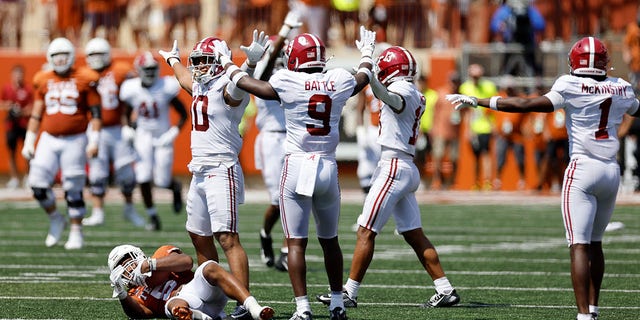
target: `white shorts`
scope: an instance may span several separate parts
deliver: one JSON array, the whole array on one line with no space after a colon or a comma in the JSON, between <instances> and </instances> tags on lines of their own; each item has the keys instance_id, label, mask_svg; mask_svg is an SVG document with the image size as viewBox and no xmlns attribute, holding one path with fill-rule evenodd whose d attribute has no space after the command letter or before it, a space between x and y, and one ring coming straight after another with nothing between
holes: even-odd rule
<instances>
[{"instance_id":1,"label":"white shorts","mask_svg":"<svg viewBox=\"0 0 640 320\"><path fill-rule=\"evenodd\" d=\"M172 173L174 158L174 150L173 146L162 147L153 145L154 138L151 132L139 129L136 131L135 148L139 157L139 161L135 164L136 182L139 183L153 182L155 186L166 188L170 186L172 179Z\"/></svg>"},{"instance_id":2,"label":"white shorts","mask_svg":"<svg viewBox=\"0 0 640 320\"><path fill-rule=\"evenodd\" d=\"M255 164L256 168L260 170L266 187L270 196L270 203L273 205L278 205L280 196L279 185L285 155L284 146L286 136L286 132L279 132L261 131L256 138L254 146Z\"/></svg>"},{"instance_id":3,"label":"white shorts","mask_svg":"<svg viewBox=\"0 0 640 320\"><path fill-rule=\"evenodd\" d=\"M196 270L193 279L184 285L176 296L168 300L165 306L165 314L171 319L171 312L167 308L169 300L176 298L184 299L188 303L190 308L200 311L214 318L218 316L224 319L226 315L223 311L228 299L223 290L216 286L210 284L205 278L203 274L204 267L211 263L216 263L215 261L209 260L200 265Z\"/></svg>"},{"instance_id":4,"label":"white shorts","mask_svg":"<svg viewBox=\"0 0 640 320\"><path fill-rule=\"evenodd\" d=\"M365 200L362 212L356 221L359 225L374 232L379 233L392 215L396 223L396 228L400 233L421 227L421 217L415 194L420 182L419 172L411 157L407 156L406 158L398 158L384 159L380 161L372 180L372 186Z\"/></svg>"},{"instance_id":5,"label":"white shorts","mask_svg":"<svg viewBox=\"0 0 640 320\"><path fill-rule=\"evenodd\" d=\"M604 162L593 159L582 158L571 160L565 171L562 192L562 199L561 208L568 244L589 244L593 241L598 242L602 240L605 229L610 220L614 210L620 179L620 169L617 162Z\"/></svg>"},{"instance_id":6,"label":"white shorts","mask_svg":"<svg viewBox=\"0 0 640 320\"><path fill-rule=\"evenodd\" d=\"M61 173L62 184L65 191L80 191L84 188L86 176L86 167L87 159L86 155L87 137L84 132L79 134L60 137L56 137L51 135L46 132L42 132L38 142L34 157L30 162L30 168L28 178L29 186L39 188L50 188L53 184L59 169Z\"/></svg>"},{"instance_id":7,"label":"white shorts","mask_svg":"<svg viewBox=\"0 0 640 320\"><path fill-rule=\"evenodd\" d=\"M313 212L318 238L329 239L337 236L340 211L340 190L338 180L337 162L334 157L320 156L315 177L314 191L312 197L302 195L296 192L296 188L300 175L310 174L307 172L301 172L301 167L305 154L291 154L286 156L281 179L281 197L280 201L281 219L285 238L308 238L309 232L309 221L311 212Z\"/></svg>"},{"instance_id":8,"label":"white shorts","mask_svg":"<svg viewBox=\"0 0 640 320\"><path fill-rule=\"evenodd\" d=\"M208 167L197 172L193 172L192 178L187 196L186 210L187 214L186 229L190 232L202 236L209 236L221 232L238 232L238 205L244 203L244 180L241 166L237 163L229 166L222 164Z\"/></svg>"},{"instance_id":9,"label":"white shorts","mask_svg":"<svg viewBox=\"0 0 640 320\"><path fill-rule=\"evenodd\" d=\"M96 181L108 178L110 169L110 163L112 163L116 173L125 171L118 170L126 166L132 166L137 157L134 149L132 145L122 140L121 135L122 126L111 126L102 128L100 135L100 140L98 156L89 160L90 167L89 174L90 181ZM117 177L119 182L124 177Z\"/></svg>"}]
</instances>

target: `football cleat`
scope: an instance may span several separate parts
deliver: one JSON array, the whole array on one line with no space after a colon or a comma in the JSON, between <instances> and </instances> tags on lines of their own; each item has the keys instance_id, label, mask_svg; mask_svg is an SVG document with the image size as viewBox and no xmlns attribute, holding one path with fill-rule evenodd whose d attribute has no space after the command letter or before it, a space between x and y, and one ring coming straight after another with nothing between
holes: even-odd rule
<instances>
[{"instance_id":1,"label":"football cleat","mask_svg":"<svg viewBox=\"0 0 640 320\"><path fill-rule=\"evenodd\" d=\"M311 320L313 319L312 315L310 311L306 311L301 314L298 314L296 311L289 320Z\"/></svg>"},{"instance_id":2,"label":"football cleat","mask_svg":"<svg viewBox=\"0 0 640 320\"><path fill-rule=\"evenodd\" d=\"M330 320L346 320L348 319L346 313L346 312L343 308L339 307L336 307L330 311Z\"/></svg>"},{"instance_id":3,"label":"football cleat","mask_svg":"<svg viewBox=\"0 0 640 320\"><path fill-rule=\"evenodd\" d=\"M96 226L103 225L104 223L104 216L100 217L99 215L94 213L90 216L82 220L82 224L85 226Z\"/></svg>"},{"instance_id":4,"label":"football cleat","mask_svg":"<svg viewBox=\"0 0 640 320\"><path fill-rule=\"evenodd\" d=\"M357 306L357 297L355 298L351 298L348 294L346 290L343 290L342 294L344 306L347 308L356 308ZM326 305L330 305L331 301L331 294L330 292L325 294L320 295L316 295L316 299Z\"/></svg>"},{"instance_id":5,"label":"football cleat","mask_svg":"<svg viewBox=\"0 0 640 320\"><path fill-rule=\"evenodd\" d=\"M459 303L460 298L455 289L448 294L438 293L436 292L424 305L424 307L435 308L450 307Z\"/></svg>"},{"instance_id":6,"label":"football cleat","mask_svg":"<svg viewBox=\"0 0 640 320\"><path fill-rule=\"evenodd\" d=\"M68 241L64 244L65 249L70 250L82 249L84 243L82 231L70 231Z\"/></svg>"},{"instance_id":7,"label":"football cleat","mask_svg":"<svg viewBox=\"0 0 640 320\"><path fill-rule=\"evenodd\" d=\"M63 232L65 228L67 223L65 217L59 214L50 217L50 225L48 234L45 241L45 245L48 247L51 247L57 244L61 238Z\"/></svg>"},{"instance_id":8,"label":"football cleat","mask_svg":"<svg viewBox=\"0 0 640 320\"><path fill-rule=\"evenodd\" d=\"M269 268L270 267L274 266L274 254L272 244L272 238L269 236L265 237L260 234L260 238L261 246L260 253L262 262L266 264Z\"/></svg>"},{"instance_id":9,"label":"football cleat","mask_svg":"<svg viewBox=\"0 0 640 320\"><path fill-rule=\"evenodd\" d=\"M237 305L234 311L230 316L231 319L252 320L253 320L253 318L247 309L242 305Z\"/></svg>"},{"instance_id":10,"label":"football cleat","mask_svg":"<svg viewBox=\"0 0 640 320\"><path fill-rule=\"evenodd\" d=\"M146 230L153 231L157 231L161 230L161 225L159 217L157 215L153 215L149 217L150 221L149 222L145 227Z\"/></svg>"},{"instance_id":11,"label":"football cleat","mask_svg":"<svg viewBox=\"0 0 640 320\"><path fill-rule=\"evenodd\" d=\"M281 254L278 260L275 264L274 267L278 270L284 272L288 271L288 253L285 253L281 252Z\"/></svg>"}]
</instances>

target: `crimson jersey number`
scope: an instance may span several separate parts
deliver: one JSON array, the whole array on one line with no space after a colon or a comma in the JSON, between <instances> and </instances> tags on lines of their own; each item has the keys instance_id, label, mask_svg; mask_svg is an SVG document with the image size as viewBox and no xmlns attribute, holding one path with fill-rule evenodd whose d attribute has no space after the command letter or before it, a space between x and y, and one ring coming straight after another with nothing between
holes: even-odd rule
<instances>
[{"instance_id":1,"label":"crimson jersey number","mask_svg":"<svg viewBox=\"0 0 640 320\"><path fill-rule=\"evenodd\" d=\"M199 95L201 96L194 97L191 107L192 119L192 131L206 131L209 127L209 120L207 112L208 108L208 96L204 95Z\"/></svg>"},{"instance_id":2,"label":"crimson jersey number","mask_svg":"<svg viewBox=\"0 0 640 320\"><path fill-rule=\"evenodd\" d=\"M306 127L309 134L313 136L320 136L327 135L331 132L330 120L332 104L332 100L328 95L320 94L315 94L310 97L308 104L308 114L312 119L321 120L322 122L322 127L317 127L312 124L306 124ZM318 104L324 104L324 111L318 111Z\"/></svg>"},{"instance_id":3,"label":"crimson jersey number","mask_svg":"<svg viewBox=\"0 0 640 320\"><path fill-rule=\"evenodd\" d=\"M595 133L596 140L608 139L609 135L607 129L608 118L612 102L612 98L608 98L602 102L599 107L601 110L601 114L598 129Z\"/></svg>"},{"instance_id":4,"label":"crimson jersey number","mask_svg":"<svg viewBox=\"0 0 640 320\"><path fill-rule=\"evenodd\" d=\"M138 108L138 114L141 116L145 118L152 119L158 118L159 114L157 105L155 101L150 105L148 105L146 101L140 104Z\"/></svg>"}]
</instances>

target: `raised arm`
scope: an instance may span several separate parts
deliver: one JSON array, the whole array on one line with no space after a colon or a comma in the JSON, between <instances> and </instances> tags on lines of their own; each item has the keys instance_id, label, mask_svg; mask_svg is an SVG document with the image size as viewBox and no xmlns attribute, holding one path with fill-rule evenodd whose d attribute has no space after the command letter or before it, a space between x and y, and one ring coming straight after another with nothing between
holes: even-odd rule
<instances>
[{"instance_id":1,"label":"raised arm","mask_svg":"<svg viewBox=\"0 0 640 320\"><path fill-rule=\"evenodd\" d=\"M191 72L183 65L181 63L177 40L174 40L173 46L171 51L158 50L159 54L163 57L167 64L173 69L174 75L183 89L191 95L192 94L193 78Z\"/></svg>"},{"instance_id":2,"label":"raised arm","mask_svg":"<svg viewBox=\"0 0 640 320\"><path fill-rule=\"evenodd\" d=\"M376 32L368 30L362 25L360 28L360 40L355 40L356 47L360 50L361 54L360 64L355 75L356 83L352 96L358 94L371 81L373 64L373 58L372 58L375 47L375 42Z\"/></svg>"}]
</instances>

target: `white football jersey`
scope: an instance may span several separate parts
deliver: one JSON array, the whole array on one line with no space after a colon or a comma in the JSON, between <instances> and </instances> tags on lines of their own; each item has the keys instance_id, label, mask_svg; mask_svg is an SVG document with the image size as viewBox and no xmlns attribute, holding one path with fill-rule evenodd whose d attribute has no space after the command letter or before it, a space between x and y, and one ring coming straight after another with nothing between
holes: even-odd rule
<instances>
[{"instance_id":1,"label":"white football jersey","mask_svg":"<svg viewBox=\"0 0 640 320\"><path fill-rule=\"evenodd\" d=\"M347 100L353 93L356 83L354 76L344 69L333 69L323 73L310 74L302 72L294 72L284 69L280 69L268 81L280 97L285 116L287 136L284 150L288 153L303 153L334 154L339 140L339 124L342 110Z\"/></svg>"},{"instance_id":2,"label":"white football jersey","mask_svg":"<svg viewBox=\"0 0 640 320\"><path fill-rule=\"evenodd\" d=\"M120 99L130 105L137 117L136 120L137 128L153 132L154 136L165 132L170 128L169 109L171 100L178 95L180 88L176 79L172 76L164 76L158 78L151 87L146 87L142 86L140 78L134 78L124 81L120 89Z\"/></svg>"},{"instance_id":3,"label":"white football jersey","mask_svg":"<svg viewBox=\"0 0 640 320\"><path fill-rule=\"evenodd\" d=\"M275 100L264 100L260 98L255 97L254 101L257 108L257 113L255 121L256 125L260 131L283 132L285 131L285 120L284 111L279 102Z\"/></svg>"},{"instance_id":4,"label":"white football jersey","mask_svg":"<svg viewBox=\"0 0 640 320\"><path fill-rule=\"evenodd\" d=\"M415 143L418 136L420 119L425 109L426 101L424 96L412 83L405 81L397 81L390 84L387 88L390 92L396 93L402 97L405 103L405 107L400 113L396 113L391 107L385 104L382 108L380 114L380 132L377 141L382 146L404 152L413 156L415 155Z\"/></svg>"},{"instance_id":5,"label":"white football jersey","mask_svg":"<svg viewBox=\"0 0 640 320\"><path fill-rule=\"evenodd\" d=\"M206 157L213 155L229 155L237 158L242 146L243 141L238 128L249 100L249 95L245 94L240 104L236 107L232 107L226 104L223 96L224 90L230 80L225 74L203 85L194 81L192 90L191 119L192 124L191 141L192 162L206 163Z\"/></svg>"},{"instance_id":6,"label":"white football jersey","mask_svg":"<svg viewBox=\"0 0 640 320\"><path fill-rule=\"evenodd\" d=\"M622 121L624 113L633 114L638 110L639 102L635 96L632 88L628 82L622 79L614 77L608 77L603 81L597 81L591 78L565 75L557 79L552 87L550 92L545 95L552 101L555 109L565 108L566 117L566 127L569 138L569 145L571 158L582 156L607 161L615 161L617 152L619 148L618 128Z\"/></svg>"}]
</instances>

